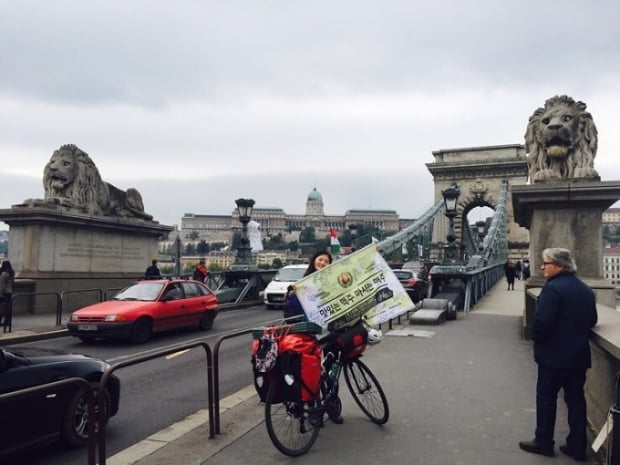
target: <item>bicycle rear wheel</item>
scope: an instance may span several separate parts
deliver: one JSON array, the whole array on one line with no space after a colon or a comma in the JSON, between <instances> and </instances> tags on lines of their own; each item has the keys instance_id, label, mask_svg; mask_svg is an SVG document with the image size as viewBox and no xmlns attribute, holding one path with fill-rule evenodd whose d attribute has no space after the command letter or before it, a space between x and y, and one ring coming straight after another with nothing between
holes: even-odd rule
<instances>
[{"instance_id":1,"label":"bicycle rear wheel","mask_svg":"<svg viewBox=\"0 0 620 465\"><path fill-rule=\"evenodd\" d=\"M345 380L353 398L363 412L374 422L378 424L384 424L388 421L389 415L389 409L387 399L377 379L367 366L360 359L354 359L345 364L344 368Z\"/></svg>"},{"instance_id":2,"label":"bicycle rear wheel","mask_svg":"<svg viewBox=\"0 0 620 465\"><path fill-rule=\"evenodd\" d=\"M276 381L270 387L265 400L265 422L268 434L275 447L283 454L294 457L305 454L313 444L318 436L322 417L322 410L318 407L314 407L315 403L282 401L278 403L274 402L280 381Z\"/></svg>"}]
</instances>

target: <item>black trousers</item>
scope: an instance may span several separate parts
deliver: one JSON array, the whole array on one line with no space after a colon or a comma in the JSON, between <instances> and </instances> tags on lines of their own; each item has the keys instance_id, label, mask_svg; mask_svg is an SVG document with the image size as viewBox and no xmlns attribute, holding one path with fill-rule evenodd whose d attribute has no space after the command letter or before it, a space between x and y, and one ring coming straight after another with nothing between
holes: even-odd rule
<instances>
[{"instance_id":1,"label":"black trousers","mask_svg":"<svg viewBox=\"0 0 620 465\"><path fill-rule=\"evenodd\" d=\"M586 369L557 369L538 366L538 378L536 392L537 423L535 435L536 442L541 445L554 447L554 431L557 407L557 397L561 388L564 393L564 399L567 405L569 432L565 442L570 449L578 453L585 452L587 446L586 421L586 403L583 390L586 378Z\"/></svg>"}]
</instances>

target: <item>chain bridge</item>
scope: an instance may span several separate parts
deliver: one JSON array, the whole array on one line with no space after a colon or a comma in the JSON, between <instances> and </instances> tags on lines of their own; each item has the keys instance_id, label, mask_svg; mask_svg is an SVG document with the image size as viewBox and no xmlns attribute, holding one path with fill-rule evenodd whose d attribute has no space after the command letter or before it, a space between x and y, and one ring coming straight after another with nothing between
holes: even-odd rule
<instances>
[{"instance_id":1,"label":"chain bridge","mask_svg":"<svg viewBox=\"0 0 620 465\"><path fill-rule=\"evenodd\" d=\"M383 255L388 255L405 245L411 250L420 241L418 252L419 260L429 266L431 281L427 297L447 300L453 306L466 312L504 275L504 265L507 260L522 260L528 256L528 232L513 222L512 206L509 193L511 185L525 185L527 180L527 163L523 145L506 145L465 149L443 150L433 152L436 161L426 165L435 179L435 203L412 224L398 233L379 242L378 247ZM470 225L466 215L477 207L490 207L493 211L492 216L483 221L478 221L474 227ZM427 247L422 238L429 238Z\"/></svg>"}]
</instances>

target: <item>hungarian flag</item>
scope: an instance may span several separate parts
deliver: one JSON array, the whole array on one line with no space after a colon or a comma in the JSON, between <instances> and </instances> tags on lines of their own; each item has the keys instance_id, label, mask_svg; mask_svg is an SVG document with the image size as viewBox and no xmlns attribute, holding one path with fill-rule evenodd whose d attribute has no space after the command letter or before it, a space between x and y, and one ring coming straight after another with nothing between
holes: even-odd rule
<instances>
[{"instance_id":1,"label":"hungarian flag","mask_svg":"<svg viewBox=\"0 0 620 465\"><path fill-rule=\"evenodd\" d=\"M330 233L330 238L331 250L332 254L335 254L340 253L340 244L337 237L337 233L335 229L331 228L330 227L329 235Z\"/></svg>"}]
</instances>

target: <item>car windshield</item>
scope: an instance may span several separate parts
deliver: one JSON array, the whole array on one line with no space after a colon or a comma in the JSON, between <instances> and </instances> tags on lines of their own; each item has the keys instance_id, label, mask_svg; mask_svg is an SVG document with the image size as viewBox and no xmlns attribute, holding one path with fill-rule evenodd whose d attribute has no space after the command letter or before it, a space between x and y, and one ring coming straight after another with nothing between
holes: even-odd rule
<instances>
[{"instance_id":1,"label":"car windshield","mask_svg":"<svg viewBox=\"0 0 620 465\"><path fill-rule=\"evenodd\" d=\"M414 278L414 275L412 271L396 270L395 269L394 274L398 279L409 279Z\"/></svg>"},{"instance_id":2,"label":"car windshield","mask_svg":"<svg viewBox=\"0 0 620 465\"><path fill-rule=\"evenodd\" d=\"M307 268L302 267L298 268L283 268L278 272L274 278L275 281L281 281L294 282L300 280L303 276Z\"/></svg>"},{"instance_id":3,"label":"car windshield","mask_svg":"<svg viewBox=\"0 0 620 465\"><path fill-rule=\"evenodd\" d=\"M112 300L130 300L151 301L155 301L163 286L163 283L141 282L129 286L120 291Z\"/></svg>"}]
</instances>

